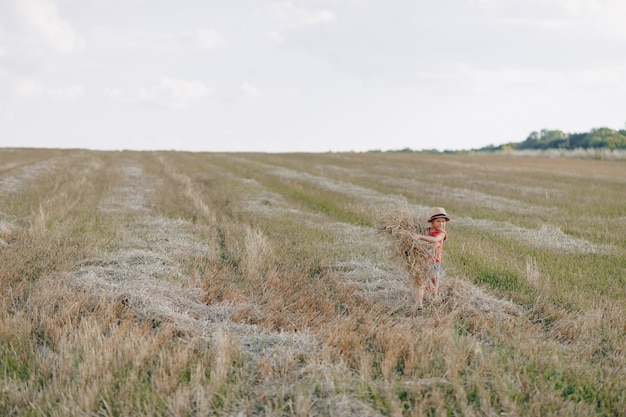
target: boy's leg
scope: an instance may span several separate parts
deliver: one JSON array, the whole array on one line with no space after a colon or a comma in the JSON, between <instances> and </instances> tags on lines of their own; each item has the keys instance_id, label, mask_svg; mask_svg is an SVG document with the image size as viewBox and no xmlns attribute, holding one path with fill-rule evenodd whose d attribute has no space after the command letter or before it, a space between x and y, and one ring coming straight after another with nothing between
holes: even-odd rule
<instances>
[{"instance_id":1,"label":"boy's leg","mask_svg":"<svg viewBox=\"0 0 626 417\"><path fill-rule=\"evenodd\" d=\"M439 272L435 272L437 273L432 277L432 284L431 288L433 291L433 295L435 299L437 298L438 294L439 284L440 286Z\"/></svg>"},{"instance_id":2,"label":"boy's leg","mask_svg":"<svg viewBox=\"0 0 626 417\"><path fill-rule=\"evenodd\" d=\"M440 274L441 268L440 263L433 263L432 268L432 275L429 283L426 287L427 290L432 290L436 294L438 290L440 283Z\"/></svg>"},{"instance_id":3,"label":"boy's leg","mask_svg":"<svg viewBox=\"0 0 626 417\"><path fill-rule=\"evenodd\" d=\"M416 296L416 307L419 311L420 310L423 308L423 301L424 291L423 287L419 286L421 287L417 289Z\"/></svg>"},{"instance_id":4,"label":"boy's leg","mask_svg":"<svg viewBox=\"0 0 626 417\"><path fill-rule=\"evenodd\" d=\"M436 274L431 277L429 282L427 286L426 284L426 290L432 291L436 293L438 289L439 285L439 279L437 275Z\"/></svg>"}]
</instances>

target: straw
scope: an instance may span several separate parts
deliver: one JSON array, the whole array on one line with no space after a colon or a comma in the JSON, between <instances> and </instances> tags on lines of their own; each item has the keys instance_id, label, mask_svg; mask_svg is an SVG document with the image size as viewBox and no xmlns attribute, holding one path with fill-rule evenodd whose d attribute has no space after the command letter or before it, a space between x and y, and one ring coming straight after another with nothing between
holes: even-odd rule
<instances>
[{"instance_id":1,"label":"straw","mask_svg":"<svg viewBox=\"0 0 626 417\"><path fill-rule=\"evenodd\" d=\"M406 201L404 204L397 208L381 214L378 219L376 227L378 232L388 237L391 244L389 254L392 259L398 260L403 263L416 286L420 287L425 284L432 274L432 261L435 255L436 245L416 238L415 234L422 234L424 235L428 233L428 226L421 223Z\"/></svg>"}]
</instances>

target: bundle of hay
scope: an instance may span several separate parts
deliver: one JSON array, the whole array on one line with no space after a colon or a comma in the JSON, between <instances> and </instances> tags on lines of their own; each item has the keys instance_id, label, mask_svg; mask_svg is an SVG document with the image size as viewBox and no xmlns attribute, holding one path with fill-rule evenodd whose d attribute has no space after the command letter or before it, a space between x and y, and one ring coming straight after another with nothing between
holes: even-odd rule
<instances>
[{"instance_id":1,"label":"bundle of hay","mask_svg":"<svg viewBox=\"0 0 626 417\"><path fill-rule=\"evenodd\" d=\"M408 204L408 202L396 209L383 213L379 216L376 227L379 233L387 235L390 239L391 247L389 252L391 257L399 260L404 264L413 280L415 286L419 287L425 284L432 274L432 260L435 254L436 249L436 245L416 238L415 235L420 234L424 235L428 233L428 226L420 222L418 218Z\"/></svg>"}]
</instances>

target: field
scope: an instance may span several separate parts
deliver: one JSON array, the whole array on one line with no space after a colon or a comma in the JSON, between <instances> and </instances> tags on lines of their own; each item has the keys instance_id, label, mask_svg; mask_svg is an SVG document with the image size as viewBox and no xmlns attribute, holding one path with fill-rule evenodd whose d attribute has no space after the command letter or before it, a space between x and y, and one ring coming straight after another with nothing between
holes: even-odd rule
<instances>
[{"instance_id":1,"label":"field","mask_svg":"<svg viewBox=\"0 0 626 417\"><path fill-rule=\"evenodd\" d=\"M626 162L475 154L467 155L376 153L281 154L150 152L104 152L80 150L2 149L0 155L0 416L264 415L393 416L625 416L626 406ZM431 206L444 206L452 218L443 254L444 283L439 301L426 297L424 311L415 310L414 290L406 270L390 256L389 241L374 228L380 215L406 202L422 219Z\"/></svg>"}]
</instances>

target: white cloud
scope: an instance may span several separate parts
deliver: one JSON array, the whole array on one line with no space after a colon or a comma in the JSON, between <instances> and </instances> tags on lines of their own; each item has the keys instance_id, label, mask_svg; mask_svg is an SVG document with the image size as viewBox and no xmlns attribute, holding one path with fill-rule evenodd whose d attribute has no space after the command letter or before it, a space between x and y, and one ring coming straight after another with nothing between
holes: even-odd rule
<instances>
[{"instance_id":1,"label":"white cloud","mask_svg":"<svg viewBox=\"0 0 626 417\"><path fill-rule=\"evenodd\" d=\"M622 0L541 0L545 3L554 3L565 9L570 14L575 16L586 17L590 16L592 17L605 16L621 11L626 11L626 6ZM623 18L623 15L618 17Z\"/></svg>"},{"instance_id":2,"label":"white cloud","mask_svg":"<svg viewBox=\"0 0 626 417\"><path fill-rule=\"evenodd\" d=\"M128 99L126 96L119 88L115 87L106 87L103 91L103 95L108 98L120 101L128 101Z\"/></svg>"},{"instance_id":3,"label":"white cloud","mask_svg":"<svg viewBox=\"0 0 626 417\"><path fill-rule=\"evenodd\" d=\"M160 30L152 30L134 29L130 30L113 27L102 27L97 29L94 36L99 42L112 48L121 49L132 49L144 52L154 50L158 51L169 50L179 50L183 47L198 47L204 49L216 50L228 47L228 41L225 36L212 29L203 28L195 30L187 30L175 32L162 32Z\"/></svg>"},{"instance_id":4,"label":"white cloud","mask_svg":"<svg viewBox=\"0 0 626 417\"><path fill-rule=\"evenodd\" d=\"M215 31L208 29L200 29L196 31L196 38L200 46L205 49L213 49L227 47L227 40Z\"/></svg>"},{"instance_id":5,"label":"white cloud","mask_svg":"<svg viewBox=\"0 0 626 417\"><path fill-rule=\"evenodd\" d=\"M512 89L527 90L532 88L549 93L555 90L584 89L590 91L607 90L622 91L626 92L626 83L623 78L621 68L612 67L591 69L582 69L565 73L542 70L523 70L517 69L479 70L465 67L460 71L460 75L464 77L468 84L477 86L476 94L489 88L499 92L504 89Z\"/></svg>"},{"instance_id":6,"label":"white cloud","mask_svg":"<svg viewBox=\"0 0 626 417\"><path fill-rule=\"evenodd\" d=\"M5 107L2 99L0 97L0 118L5 121L11 121L15 119L15 115L13 112L7 111L6 112Z\"/></svg>"},{"instance_id":7,"label":"white cloud","mask_svg":"<svg viewBox=\"0 0 626 417\"><path fill-rule=\"evenodd\" d=\"M251 98L260 97L262 94L261 90L260 90L247 82L244 82L241 86L241 90L243 91L245 95Z\"/></svg>"},{"instance_id":8,"label":"white cloud","mask_svg":"<svg viewBox=\"0 0 626 417\"><path fill-rule=\"evenodd\" d=\"M46 92L48 96L54 99L63 100L76 100L80 98L84 95L85 91L83 86L79 85L71 85L61 88L57 88L47 89Z\"/></svg>"},{"instance_id":9,"label":"white cloud","mask_svg":"<svg viewBox=\"0 0 626 417\"><path fill-rule=\"evenodd\" d=\"M622 40L626 39L626 25L622 24L626 14L626 3L622 0L518 0L503 2L496 0L484 0L480 2L483 9L492 11L504 21L523 23L547 28L562 29L567 28L581 32L586 32Z\"/></svg>"},{"instance_id":10,"label":"white cloud","mask_svg":"<svg viewBox=\"0 0 626 417\"><path fill-rule=\"evenodd\" d=\"M12 121L16 119L15 113L11 112L3 113L5 112L1 113L2 115L3 120L8 122Z\"/></svg>"},{"instance_id":11,"label":"white cloud","mask_svg":"<svg viewBox=\"0 0 626 417\"><path fill-rule=\"evenodd\" d=\"M626 15L626 3L622 0L555 0L559 3L572 15L576 17L582 22L589 22L594 30L607 36L623 40L626 39L626 25L624 25L624 18Z\"/></svg>"},{"instance_id":12,"label":"white cloud","mask_svg":"<svg viewBox=\"0 0 626 417\"><path fill-rule=\"evenodd\" d=\"M26 99L35 98L40 98L44 97L56 100L76 100L80 98L84 95L84 87L81 85L72 85L61 87L52 87L46 86L35 79L25 79L20 81L16 84L15 93L17 97Z\"/></svg>"},{"instance_id":13,"label":"white cloud","mask_svg":"<svg viewBox=\"0 0 626 417\"><path fill-rule=\"evenodd\" d=\"M15 88L15 93L17 97L24 98L35 98L43 96L44 92L44 88L42 84L34 80L23 80L18 83Z\"/></svg>"},{"instance_id":14,"label":"white cloud","mask_svg":"<svg viewBox=\"0 0 626 417\"><path fill-rule=\"evenodd\" d=\"M276 17L283 19L288 20L291 27L312 26L329 23L336 20L334 13L328 10L311 10L296 6L293 2L287 1L272 3L272 8Z\"/></svg>"},{"instance_id":15,"label":"white cloud","mask_svg":"<svg viewBox=\"0 0 626 417\"><path fill-rule=\"evenodd\" d=\"M199 81L190 81L161 76L158 84L155 84L147 88L139 89L137 98L141 101L151 101L155 102L166 101L171 109L178 110L185 109L209 96L213 92L210 87Z\"/></svg>"},{"instance_id":16,"label":"white cloud","mask_svg":"<svg viewBox=\"0 0 626 417\"><path fill-rule=\"evenodd\" d=\"M3 103L0 100L0 119L6 122L8 122L12 121L16 119L16 116L14 112L9 111L5 110Z\"/></svg>"},{"instance_id":17,"label":"white cloud","mask_svg":"<svg viewBox=\"0 0 626 417\"><path fill-rule=\"evenodd\" d=\"M85 44L85 39L76 32L68 21L62 19L59 13L57 5L53 0L19 0L16 4L17 8L17 12L32 35L36 37L36 42L42 42L56 52L62 54L71 54L81 49Z\"/></svg>"},{"instance_id":18,"label":"white cloud","mask_svg":"<svg viewBox=\"0 0 626 417\"><path fill-rule=\"evenodd\" d=\"M6 39L5 33L2 28L1 26L0 28L0 57L7 55L7 50L5 45L6 43L5 37Z\"/></svg>"},{"instance_id":19,"label":"white cloud","mask_svg":"<svg viewBox=\"0 0 626 417\"><path fill-rule=\"evenodd\" d=\"M274 42L279 43L283 43L286 41L285 40L281 33L274 31L269 31L267 34L268 38Z\"/></svg>"}]
</instances>

